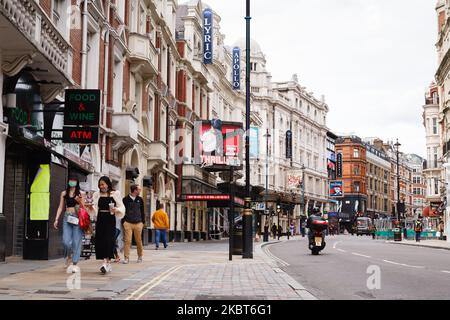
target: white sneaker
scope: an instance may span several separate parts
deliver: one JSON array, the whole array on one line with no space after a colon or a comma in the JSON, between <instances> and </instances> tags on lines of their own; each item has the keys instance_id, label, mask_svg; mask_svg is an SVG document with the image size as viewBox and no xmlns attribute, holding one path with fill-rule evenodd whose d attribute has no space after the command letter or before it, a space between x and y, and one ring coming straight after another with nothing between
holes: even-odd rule
<instances>
[{"instance_id":1,"label":"white sneaker","mask_svg":"<svg viewBox=\"0 0 450 320\"><path fill-rule=\"evenodd\" d=\"M138 257L137 263L142 263L143 261L142 257Z\"/></svg>"},{"instance_id":2,"label":"white sneaker","mask_svg":"<svg viewBox=\"0 0 450 320\"><path fill-rule=\"evenodd\" d=\"M66 272L68 274L74 273L73 271L74 267L74 266L75 265L71 264L67 267Z\"/></svg>"},{"instance_id":3,"label":"white sneaker","mask_svg":"<svg viewBox=\"0 0 450 320\"><path fill-rule=\"evenodd\" d=\"M107 264L106 267L106 272L112 272L112 268L111 264Z\"/></svg>"},{"instance_id":4,"label":"white sneaker","mask_svg":"<svg viewBox=\"0 0 450 320\"><path fill-rule=\"evenodd\" d=\"M64 267L65 269L68 268L72 263L70 255L69 257L65 258L64 263Z\"/></svg>"},{"instance_id":5,"label":"white sneaker","mask_svg":"<svg viewBox=\"0 0 450 320\"><path fill-rule=\"evenodd\" d=\"M72 272L73 273L80 273L80 269L79 266L75 265L73 265Z\"/></svg>"}]
</instances>

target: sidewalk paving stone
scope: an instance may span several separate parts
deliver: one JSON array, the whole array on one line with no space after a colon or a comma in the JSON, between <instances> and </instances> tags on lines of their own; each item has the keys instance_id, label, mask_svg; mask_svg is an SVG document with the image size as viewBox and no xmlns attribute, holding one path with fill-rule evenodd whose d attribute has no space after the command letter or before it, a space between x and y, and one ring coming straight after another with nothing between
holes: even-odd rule
<instances>
[{"instance_id":1,"label":"sidewalk paving stone","mask_svg":"<svg viewBox=\"0 0 450 320\"><path fill-rule=\"evenodd\" d=\"M152 300L184 299L193 300L202 297L206 299L275 299L294 299L311 298L301 285L294 284L281 269L274 272L277 264L262 252L260 244L255 245L254 259L250 260L234 256L232 261L228 261L227 242L212 244L212 250L208 251L207 243L178 243L170 246L169 250L152 250L151 246L146 248L143 264L137 264L134 248L128 265L113 264L113 273L101 276L99 269L101 262L93 259L80 261L79 265L81 269L79 289L68 289L67 280L72 276L65 273L62 259L42 263L16 260L0 265L0 299L75 299L104 300L132 298L140 297L141 299Z\"/></svg>"}]
</instances>

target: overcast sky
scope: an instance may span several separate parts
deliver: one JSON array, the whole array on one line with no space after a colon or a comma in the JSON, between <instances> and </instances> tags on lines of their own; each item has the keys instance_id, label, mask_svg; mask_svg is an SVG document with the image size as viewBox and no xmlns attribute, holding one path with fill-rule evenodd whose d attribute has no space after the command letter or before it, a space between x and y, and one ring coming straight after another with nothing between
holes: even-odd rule
<instances>
[{"instance_id":1,"label":"overcast sky","mask_svg":"<svg viewBox=\"0 0 450 320\"><path fill-rule=\"evenodd\" d=\"M437 21L434 8L437 1L429 0L251 0L251 35L260 45L267 58L267 67L274 81L290 80L293 73L298 73L300 83L319 98L323 93L330 108L327 122L328 128L337 133L353 133L361 137L379 137L385 140L399 138L402 151L426 156L425 134L422 122L422 109L425 91L433 79L437 66L437 56L435 46L437 39ZM221 32L226 35L225 44L232 45L240 38L245 36L245 0L208 0L208 4L221 16Z\"/></svg>"}]
</instances>

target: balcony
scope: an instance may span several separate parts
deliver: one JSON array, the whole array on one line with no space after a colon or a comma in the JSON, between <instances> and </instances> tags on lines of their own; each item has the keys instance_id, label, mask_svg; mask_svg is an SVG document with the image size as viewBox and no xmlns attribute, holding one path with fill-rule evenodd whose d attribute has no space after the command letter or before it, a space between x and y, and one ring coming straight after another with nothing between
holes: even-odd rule
<instances>
[{"instance_id":1,"label":"balcony","mask_svg":"<svg viewBox=\"0 0 450 320\"><path fill-rule=\"evenodd\" d=\"M12 76L18 73L27 65L33 69L38 68L48 70L46 76L46 80L53 80L58 88L62 88L67 85L71 85L71 59L72 53L69 44L44 12L36 1L30 0L12 1L14 0L0 0L0 28L2 36L2 40L0 44L0 49L4 49L3 66L6 75ZM44 92L43 96L55 90L53 88L43 88ZM54 99L50 95L47 100Z\"/></svg>"},{"instance_id":2,"label":"balcony","mask_svg":"<svg viewBox=\"0 0 450 320\"><path fill-rule=\"evenodd\" d=\"M138 136L138 121L133 114L129 113L114 113L112 116L112 127L116 134L113 138L113 149L123 153L132 148L139 143Z\"/></svg>"},{"instance_id":3,"label":"balcony","mask_svg":"<svg viewBox=\"0 0 450 320\"><path fill-rule=\"evenodd\" d=\"M133 72L139 72L147 78L158 73L157 64L157 49L153 45L150 40L147 36L135 33L131 33L129 37L129 45L131 65Z\"/></svg>"},{"instance_id":4,"label":"balcony","mask_svg":"<svg viewBox=\"0 0 450 320\"><path fill-rule=\"evenodd\" d=\"M151 170L153 167L158 166L162 166L167 164L167 146L164 142L160 141L155 141L150 143L148 151L148 168Z\"/></svg>"},{"instance_id":5,"label":"balcony","mask_svg":"<svg viewBox=\"0 0 450 320\"><path fill-rule=\"evenodd\" d=\"M191 63L195 71L194 75L201 84L205 84L209 82L208 80L209 76L209 72L203 63L201 59L201 56L200 58L196 57L195 56Z\"/></svg>"},{"instance_id":6,"label":"balcony","mask_svg":"<svg viewBox=\"0 0 450 320\"><path fill-rule=\"evenodd\" d=\"M216 186L216 176L199 167L198 165L190 164L184 164L183 167L183 178L189 177L188 178L199 180L212 186Z\"/></svg>"}]
</instances>

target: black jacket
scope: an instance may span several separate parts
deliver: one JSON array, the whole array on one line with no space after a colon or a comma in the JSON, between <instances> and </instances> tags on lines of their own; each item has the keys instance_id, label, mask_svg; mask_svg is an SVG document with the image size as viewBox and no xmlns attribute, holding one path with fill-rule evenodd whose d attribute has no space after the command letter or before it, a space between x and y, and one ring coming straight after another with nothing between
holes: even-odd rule
<instances>
[{"instance_id":1,"label":"black jacket","mask_svg":"<svg viewBox=\"0 0 450 320\"><path fill-rule=\"evenodd\" d=\"M145 224L145 219L144 202L143 198L139 197L139 196L134 199L136 200L133 200L129 195L124 198L123 199L123 203L126 209L125 213L125 217L123 218L122 222L135 223L139 223L141 222Z\"/></svg>"}]
</instances>

